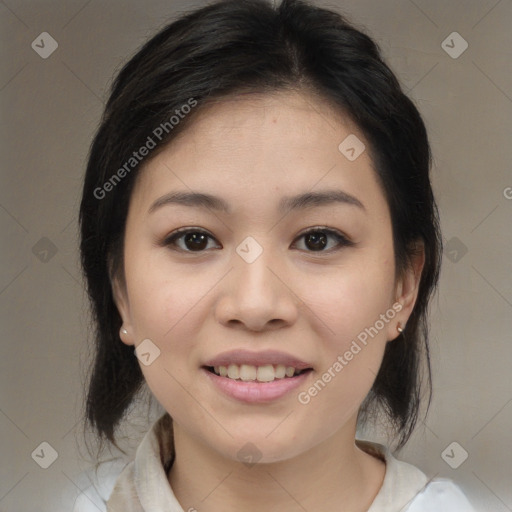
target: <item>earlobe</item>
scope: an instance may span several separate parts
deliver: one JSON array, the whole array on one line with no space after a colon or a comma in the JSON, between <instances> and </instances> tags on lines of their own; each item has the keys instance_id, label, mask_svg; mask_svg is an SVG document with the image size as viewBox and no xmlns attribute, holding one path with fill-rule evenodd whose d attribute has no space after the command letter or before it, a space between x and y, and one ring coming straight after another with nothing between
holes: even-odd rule
<instances>
[{"instance_id":1,"label":"earlobe","mask_svg":"<svg viewBox=\"0 0 512 512\"><path fill-rule=\"evenodd\" d=\"M111 282L113 297L115 303L122 320L123 324L119 332L119 336L122 342L128 345L134 345L129 305L125 287L120 284L117 277L111 278Z\"/></svg>"},{"instance_id":2,"label":"earlobe","mask_svg":"<svg viewBox=\"0 0 512 512\"><path fill-rule=\"evenodd\" d=\"M119 337L121 341L125 344L130 346L134 345L132 338L129 332L125 327L121 327L119 334Z\"/></svg>"}]
</instances>

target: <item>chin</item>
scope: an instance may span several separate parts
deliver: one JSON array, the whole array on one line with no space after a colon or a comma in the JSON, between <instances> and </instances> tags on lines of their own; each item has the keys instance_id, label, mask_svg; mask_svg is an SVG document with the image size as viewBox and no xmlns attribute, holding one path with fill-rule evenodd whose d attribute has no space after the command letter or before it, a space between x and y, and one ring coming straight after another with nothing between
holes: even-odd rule
<instances>
[{"instance_id":1,"label":"chin","mask_svg":"<svg viewBox=\"0 0 512 512\"><path fill-rule=\"evenodd\" d=\"M221 443L217 443L210 445L221 455L226 458L236 461L244 463L250 468L255 464L274 463L288 460L297 456L305 450L294 441L292 435L279 435L274 432L267 437L269 430L255 433L247 433L247 435L236 435L234 439L230 438Z\"/></svg>"}]
</instances>

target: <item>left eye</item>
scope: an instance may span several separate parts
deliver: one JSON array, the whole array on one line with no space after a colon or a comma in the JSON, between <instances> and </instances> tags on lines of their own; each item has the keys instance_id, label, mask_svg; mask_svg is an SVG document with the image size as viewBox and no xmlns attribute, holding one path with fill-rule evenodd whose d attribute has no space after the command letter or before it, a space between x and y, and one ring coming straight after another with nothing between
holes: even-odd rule
<instances>
[{"instance_id":1,"label":"left eye","mask_svg":"<svg viewBox=\"0 0 512 512\"><path fill-rule=\"evenodd\" d=\"M315 228L313 229L301 234L297 239L304 238L310 242L310 245L316 249L310 252L331 252L332 248L326 251L322 250L328 245L327 242L328 238L336 239L338 249L344 246L353 246L354 244L338 231L327 228ZM334 250L337 250L335 245Z\"/></svg>"},{"instance_id":2,"label":"left eye","mask_svg":"<svg viewBox=\"0 0 512 512\"><path fill-rule=\"evenodd\" d=\"M187 229L178 230L165 239L163 246L178 246L181 251L188 252L203 252L207 247L209 239L216 240L204 230L185 228ZM296 240L305 238L305 243L310 252L332 252L332 247L327 250L324 250L328 244L327 240L332 237L337 243L338 248L345 246L351 246L355 245L342 234L336 230L321 227L312 229L301 234ZM185 247L180 246L176 241L183 240Z\"/></svg>"}]
</instances>

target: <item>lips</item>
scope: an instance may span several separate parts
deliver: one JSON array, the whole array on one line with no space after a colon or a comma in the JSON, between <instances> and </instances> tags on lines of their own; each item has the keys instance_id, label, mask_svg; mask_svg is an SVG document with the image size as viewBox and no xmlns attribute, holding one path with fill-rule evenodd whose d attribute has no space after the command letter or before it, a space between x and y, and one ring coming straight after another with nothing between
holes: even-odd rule
<instances>
[{"instance_id":1,"label":"lips","mask_svg":"<svg viewBox=\"0 0 512 512\"><path fill-rule=\"evenodd\" d=\"M243 350L232 350L218 355L211 359L207 360L201 368L202 373L212 385L224 395L232 399L250 404L266 403L283 398L302 385L310 378L314 370L311 364L297 357L287 353L273 350L258 352Z\"/></svg>"},{"instance_id":2,"label":"lips","mask_svg":"<svg viewBox=\"0 0 512 512\"><path fill-rule=\"evenodd\" d=\"M293 391L306 384L311 377L313 370L304 370L298 375L291 377L287 377L264 382L236 380L228 377L223 377L209 371L203 366L201 373L213 387L226 397L239 403L254 404L263 404L271 402L291 396Z\"/></svg>"}]
</instances>

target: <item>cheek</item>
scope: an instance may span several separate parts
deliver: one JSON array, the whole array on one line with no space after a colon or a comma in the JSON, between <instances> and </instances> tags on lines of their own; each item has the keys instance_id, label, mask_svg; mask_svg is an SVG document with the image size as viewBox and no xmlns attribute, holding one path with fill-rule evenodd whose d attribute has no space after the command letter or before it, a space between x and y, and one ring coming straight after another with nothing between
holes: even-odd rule
<instances>
[{"instance_id":1,"label":"cheek","mask_svg":"<svg viewBox=\"0 0 512 512\"><path fill-rule=\"evenodd\" d=\"M187 316L201 311L201 300L212 286L207 274L202 273L202 277L197 279L197 269L192 266L181 266L171 265L165 251L138 251L135 247L126 259L126 278L130 300L130 311L134 328L140 336L152 337L168 344L177 338L177 333L187 325ZM186 327L199 327L197 323Z\"/></svg>"},{"instance_id":2,"label":"cheek","mask_svg":"<svg viewBox=\"0 0 512 512\"><path fill-rule=\"evenodd\" d=\"M315 432L322 438L330 437L343 425L347 424L354 419L363 401L372 387L380 360L380 351L375 349L370 352L361 352L350 361L343 364L336 360L331 363L324 373L319 372L317 379L312 382L310 387L301 391L298 398L300 411L300 416L307 418L308 426L311 431Z\"/></svg>"},{"instance_id":3,"label":"cheek","mask_svg":"<svg viewBox=\"0 0 512 512\"><path fill-rule=\"evenodd\" d=\"M357 256L342 266L330 268L325 274L316 276L312 281L311 275L304 277L301 287L302 293L301 297L320 322L323 336L330 340L329 345L338 350L342 350L349 345L351 340L366 329L374 325L381 315L386 313L390 306L389 301L392 295L394 274L392 265L385 259L371 262L364 258L359 258Z\"/></svg>"},{"instance_id":4,"label":"cheek","mask_svg":"<svg viewBox=\"0 0 512 512\"><path fill-rule=\"evenodd\" d=\"M193 271L177 271L164 261L161 256L156 257L133 249L128 254L125 265L126 280L130 299L130 314L135 343L136 347L144 340L149 339L155 345L154 351L158 355L150 365L141 364L141 369L149 386L158 398L161 393L176 395L180 393L179 383L185 380L195 362L193 356L203 320L202 315L206 314L201 301L213 285L206 279L194 279Z\"/></svg>"},{"instance_id":5,"label":"cheek","mask_svg":"<svg viewBox=\"0 0 512 512\"><path fill-rule=\"evenodd\" d=\"M313 386L303 390L301 403L306 407L314 403L313 407L320 417L332 419L323 428L332 428L341 424L354 414L369 391L379 370L387 340L386 330L395 313L390 307L389 301L393 288L394 273L389 258L371 262L362 258L358 261L353 261L322 277L317 277L315 286L304 286L305 296L304 300L314 313L311 317L316 319L317 334L323 342L322 363Z\"/></svg>"},{"instance_id":6,"label":"cheek","mask_svg":"<svg viewBox=\"0 0 512 512\"><path fill-rule=\"evenodd\" d=\"M170 280L155 272L154 274L146 273L144 278L133 291L132 316L134 320L134 332L139 342L149 338L157 348L158 357L149 365L139 364L148 386L157 400L177 421L181 420L183 413L183 404L187 405L186 410L191 410L194 405L189 392L192 374L197 371L197 367L195 354L198 347L202 318L201 298L207 291L204 286L200 286L183 276Z\"/></svg>"},{"instance_id":7,"label":"cheek","mask_svg":"<svg viewBox=\"0 0 512 512\"><path fill-rule=\"evenodd\" d=\"M372 259L363 257L353 260L317 281L318 286L309 288L308 296L305 300L317 317L322 319L323 358L321 367L312 386L303 390L299 402L305 407L316 412L310 418L329 418L328 422L318 422L316 428L324 430L324 434L328 435L355 414L371 388L379 370L386 344L386 326L391 322L395 312L390 307L389 301L392 293L394 274L391 258Z\"/></svg>"}]
</instances>

